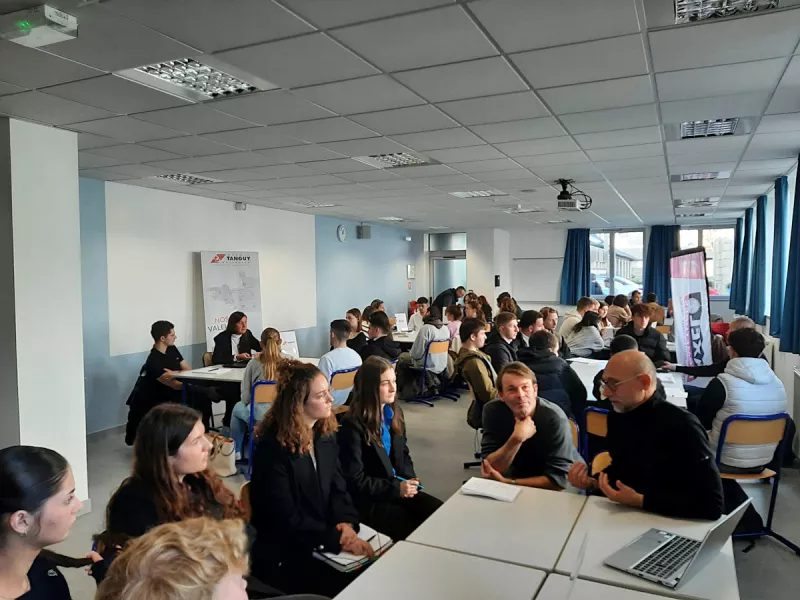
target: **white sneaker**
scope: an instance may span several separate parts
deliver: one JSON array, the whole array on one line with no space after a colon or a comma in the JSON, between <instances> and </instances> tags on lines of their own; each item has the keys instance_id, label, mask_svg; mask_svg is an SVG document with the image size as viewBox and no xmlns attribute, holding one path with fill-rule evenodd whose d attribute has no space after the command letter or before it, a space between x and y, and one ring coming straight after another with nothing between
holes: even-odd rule
<instances>
[{"instance_id":1,"label":"white sneaker","mask_svg":"<svg viewBox=\"0 0 800 600\"><path fill-rule=\"evenodd\" d=\"M235 453L235 459L236 461L240 461L242 459L242 455L241 452L237 451Z\"/></svg>"}]
</instances>

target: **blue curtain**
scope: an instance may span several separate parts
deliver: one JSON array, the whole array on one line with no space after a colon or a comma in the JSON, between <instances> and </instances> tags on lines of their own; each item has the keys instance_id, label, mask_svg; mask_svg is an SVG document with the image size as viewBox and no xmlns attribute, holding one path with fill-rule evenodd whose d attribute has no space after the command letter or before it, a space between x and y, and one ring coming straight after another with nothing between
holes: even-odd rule
<instances>
[{"instance_id":1,"label":"blue curtain","mask_svg":"<svg viewBox=\"0 0 800 600\"><path fill-rule=\"evenodd\" d=\"M737 278L735 312L741 315L746 314L747 308L749 286L748 285L753 240L752 235L753 207L745 210L744 223L744 232L742 238L742 247L738 269Z\"/></svg>"},{"instance_id":2,"label":"blue curtain","mask_svg":"<svg viewBox=\"0 0 800 600\"><path fill-rule=\"evenodd\" d=\"M729 307L735 310L737 299L738 280L739 266L741 261L741 257L743 226L743 217L737 219L735 228L734 247L732 275L730 290Z\"/></svg>"},{"instance_id":3,"label":"blue curtain","mask_svg":"<svg viewBox=\"0 0 800 600\"><path fill-rule=\"evenodd\" d=\"M780 338L786 279L787 263L788 209L788 177L782 176L775 180L774 238L773 245L772 280L769 335Z\"/></svg>"},{"instance_id":4,"label":"blue curtain","mask_svg":"<svg viewBox=\"0 0 800 600\"><path fill-rule=\"evenodd\" d=\"M766 325L766 272L767 268L766 261L766 213L767 195L762 195L757 199L756 212L755 245L752 261L750 291L747 306L747 315L760 325Z\"/></svg>"},{"instance_id":5,"label":"blue curtain","mask_svg":"<svg viewBox=\"0 0 800 600\"><path fill-rule=\"evenodd\" d=\"M788 266L785 290L784 307L782 315L780 343L780 351L800 354L800 190L798 186L800 179L795 183L795 192L790 241L788 256Z\"/></svg>"},{"instance_id":6,"label":"blue curtain","mask_svg":"<svg viewBox=\"0 0 800 600\"><path fill-rule=\"evenodd\" d=\"M678 240L679 227L670 225L656 225L651 228L648 245L644 273L644 293L655 293L660 304L665 305L671 296L670 263L671 253L679 249Z\"/></svg>"},{"instance_id":7,"label":"blue curtain","mask_svg":"<svg viewBox=\"0 0 800 600\"><path fill-rule=\"evenodd\" d=\"M560 303L564 305L575 305L580 297L590 295L590 254L589 229L569 229L566 245L562 270L560 294Z\"/></svg>"}]
</instances>

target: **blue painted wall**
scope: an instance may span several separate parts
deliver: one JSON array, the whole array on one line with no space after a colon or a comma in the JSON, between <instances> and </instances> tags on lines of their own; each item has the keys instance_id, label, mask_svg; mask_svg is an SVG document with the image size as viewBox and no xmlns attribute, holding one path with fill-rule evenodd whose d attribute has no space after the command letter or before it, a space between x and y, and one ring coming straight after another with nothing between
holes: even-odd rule
<instances>
[{"instance_id":1,"label":"blue painted wall","mask_svg":"<svg viewBox=\"0 0 800 600\"><path fill-rule=\"evenodd\" d=\"M354 306L361 309L378 296L383 299L390 314L403 311L416 293L407 287L406 265L413 263L411 244L402 238L409 234L406 230L373 225L371 240L356 240L355 222L325 217L316 217L317 326L296 331L298 344L302 356L320 356L328 350L328 325L331 320L344 317L346 310ZM80 178L80 208L86 422L87 432L92 433L124 424L127 418L127 407L125 403L148 352L109 356L109 324L105 193L104 181ZM201 366L205 343L181 346L180 350L192 366ZM348 230L348 240L342 244L336 237L336 227L342 223Z\"/></svg>"}]
</instances>

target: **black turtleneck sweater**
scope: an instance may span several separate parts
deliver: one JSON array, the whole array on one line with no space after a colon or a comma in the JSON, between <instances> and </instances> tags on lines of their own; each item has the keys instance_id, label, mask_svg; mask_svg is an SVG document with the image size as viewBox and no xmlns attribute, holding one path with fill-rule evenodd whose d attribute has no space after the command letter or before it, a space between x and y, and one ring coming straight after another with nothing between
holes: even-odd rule
<instances>
[{"instance_id":1,"label":"black turtleneck sweater","mask_svg":"<svg viewBox=\"0 0 800 600\"><path fill-rule=\"evenodd\" d=\"M618 479L644 496L643 508L648 511L681 518L717 519L723 512L723 493L720 477L706 433L697 418L689 412L666 401L663 389L660 385L650 399L632 411L625 413L609 412L608 419L607 447L613 462L605 471L614 484Z\"/></svg>"}]
</instances>

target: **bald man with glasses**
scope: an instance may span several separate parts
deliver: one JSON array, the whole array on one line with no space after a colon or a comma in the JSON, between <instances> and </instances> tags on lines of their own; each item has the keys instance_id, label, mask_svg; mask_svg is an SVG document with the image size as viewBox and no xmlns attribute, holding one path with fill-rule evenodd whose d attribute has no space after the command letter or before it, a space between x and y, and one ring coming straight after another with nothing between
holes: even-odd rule
<instances>
[{"instance_id":1,"label":"bald man with glasses","mask_svg":"<svg viewBox=\"0 0 800 600\"><path fill-rule=\"evenodd\" d=\"M613 410L609 413L606 444L613 463L596 477L590 477L585 463L575 461L568 473L568 482L581 489L597 490L612 501L668 516L715 520L722 514L723 506L722 484L706 432L696 417L687 411L667 402L663 388L658 383L655 365L644 353L629 349L612 356L605 368L601 383L601 393L609 399Z\"/></svg>"}]
</instances>

